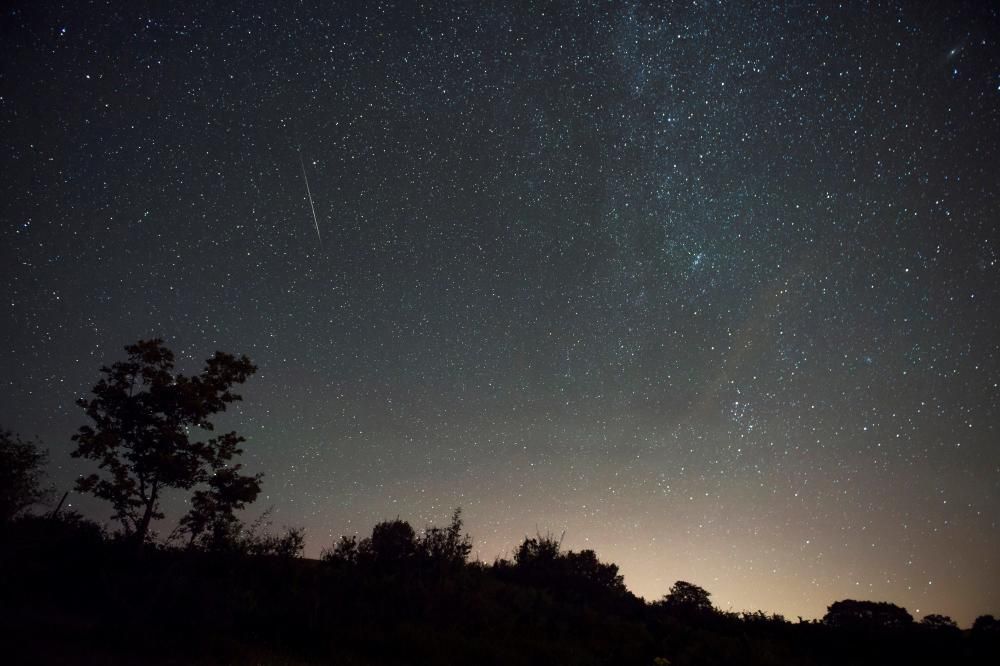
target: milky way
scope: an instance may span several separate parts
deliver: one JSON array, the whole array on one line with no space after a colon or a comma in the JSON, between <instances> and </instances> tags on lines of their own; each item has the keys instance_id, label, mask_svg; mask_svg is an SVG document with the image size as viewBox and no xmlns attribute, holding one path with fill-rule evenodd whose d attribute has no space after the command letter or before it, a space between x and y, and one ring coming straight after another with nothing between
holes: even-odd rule
<instances>
[{"instance_id":1,"label":"milky way","mask_svg":"<svg viewBox=\"0 0 1000 666\"><path fill-rule=\"evenodd\" d=\"M816 618L837 598L888 599L919 615L945 612L966 626L977 614L1000 612L1000 325L1000 180L1000 14L993 3L621 3L213 3L148 12L137 3L17 3L0 17L0 263L3 276L0 425L45 441L60 489L88 467L69 457L71 435L86 419L75 403L130 341L162 335L187 372L217 349L248 354L261 368L226 421L245 434L247 467L267 473L257 511L272 505L276 524L305 525L312 557L341 533L366 532L379 519L400 516L422 527L461 505L479 557L490 562L530 534L550 532L620 565L630 590L655 600L680 578L708 588L717 606ZM73 505L100 519L108 508L77 495ZM307 168L315 211L302 188ZM323 219L322 245L311 227Z\"/></svg>"}]
</instances>

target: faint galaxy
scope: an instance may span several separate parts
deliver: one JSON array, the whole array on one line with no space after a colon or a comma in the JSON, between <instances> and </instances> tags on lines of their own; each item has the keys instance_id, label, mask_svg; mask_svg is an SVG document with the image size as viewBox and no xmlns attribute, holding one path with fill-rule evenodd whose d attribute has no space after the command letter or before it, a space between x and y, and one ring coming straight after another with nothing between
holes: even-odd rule
<instances>
[{"instance_id":1,"label":"faint galaxy","mask_svg":"<svg viewBox=\"0 0 1000 666\"><path fill-rule=\"evenodd\" d=\"M654 600L680 578L708 588L718 606L817 618L837 598L888 599L919 615L946 612L965 626L978 614L1000 612L1000 231L1000 11L994 3L402 2L157 4L102 2L14 2L0 17L0 270L3 275L0 424L48 445L56 484L67 489L86 464L69 458L70 436L86 419L75 403L130 341L162 335L189 372L216 349L248 354L261 368L244 388L245 403L226 421L247 436L246 463L267 476L257 510L273 505L276 524L305 525L312 557L341 533L366 532L381 518L442 522L460 504L482 560L508 554L526 534L550 531L619 564L631 591ZM97 518L106 506L78 497L73 503Z\"/></svg>"}]
</instances>

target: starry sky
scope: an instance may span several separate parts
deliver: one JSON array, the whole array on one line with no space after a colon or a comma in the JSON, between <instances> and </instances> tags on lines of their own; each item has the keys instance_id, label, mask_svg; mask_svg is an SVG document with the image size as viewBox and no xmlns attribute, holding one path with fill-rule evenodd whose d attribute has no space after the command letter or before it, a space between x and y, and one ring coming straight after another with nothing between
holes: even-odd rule
<instances>
[{"instance_id":1,"label":"starry sky","mask_svg":"<svg viewBox=\"0 0 1000 666\"><path fill-rule=\"evenodd\" d=\"M620 565L628 588L652 601L680 578L706 587L718 607L817 618L837 598L892 600L916 615L945 612L966 626L979 614L1000 612L1000 232L1000 8L989 2L215 2L211 3L13 2L0 15L0 340L0 424L49 447L51 477L63 489L90 466L67 455L85 414L73 403L97 381L99 366L123 358L124 344L163 336L186 373L217 349L249 355L261 368L242 390L246 401L219 422L246 435L244 463L267 476L255 511L272 505L275 525L305 525L309 555L386 517L440 523L460 505L480 559L508 556L524 536L550 532ZM107 506L77 495L71 503L92 517L108 516Z\"/></svg>"}]
</instances>

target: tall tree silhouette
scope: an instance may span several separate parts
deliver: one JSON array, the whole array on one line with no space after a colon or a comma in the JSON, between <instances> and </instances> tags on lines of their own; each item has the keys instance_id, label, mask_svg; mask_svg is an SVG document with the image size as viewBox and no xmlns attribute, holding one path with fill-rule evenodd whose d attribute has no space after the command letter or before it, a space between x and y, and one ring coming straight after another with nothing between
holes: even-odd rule
<instances>
[{"instance_id":1,"label":"tall tree silhouette","mask_svg":"<svg viewBox=\"0 0 1000 666\"><path fill-rule=\"evenodd\" d=\"M41 450L34 442L24 441L16 434L0 429L0 523L6 523L17 517L33 505L43 501L50 495L50 489L43 487L42 481L44 474L42 468L47 459L47 453Z\"/></svg>"},{"instance_id":2,"label":"tall tree silhouette","mask_svg":"<svg viewBox=\"0 0 1000 666\"><path fill-rule=\"evenodd\" d=\"M73 439L78 445L71 455L97 461L104 473L79 478L76 488L111 502L125 535L142 544L147 538L151 521L162 516L159 507L162 493L169 488L188 489L222 475L229 476L227 487L239 486L238 502L252 501L260 490L257 477L243 477L228 463L242 452L238 445L245 440L233 431L200 441L191 437L197 430L213 431L212 416L226 410L229 404L242 398L231 390L235 384L242 384L257 369L246 356L237 357L216 351L198 375L188 376L174 373L174 356L161 339L141 340L124 348L129 358L101 368L102 376L92 390L94 397L77 401L95 425L83 425Z\"/></svg>"}]
</instances>

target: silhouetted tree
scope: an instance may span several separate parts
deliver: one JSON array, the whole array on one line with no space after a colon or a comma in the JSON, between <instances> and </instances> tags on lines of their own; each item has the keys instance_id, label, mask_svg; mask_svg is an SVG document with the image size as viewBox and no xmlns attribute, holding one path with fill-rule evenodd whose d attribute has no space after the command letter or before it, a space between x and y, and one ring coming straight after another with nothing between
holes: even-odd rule
<instances>
[{"instance_id":1,"label":"silhouetted tree","mask_svg":"<svg viewBox=\"0 0 1000 666\"><path fill-rule=\"evenodd\" d=\"M660 604L662 608L674 614L681 615L692 615L712 613L714 609L710 600L710 593L698 586L685 581L676 581Z\"/></svg>"},{"instance_id":2,"label":"silhouetted tree","mask_svg":"<svg viewBox=\"0 0 1000 666\"><path fill-rule=\"evenodd\" d=\"M357 537L353 535L351 536L342 536L335 543L332 548L324 549L321 553L321 560L331 564L356 565L359 560L359 543Z\"/></svg>"},{"instance_id":3,"label":"silhouetted tree","mask_svg":"<svg viewBox=\"0 0 1000 666\"><path fill-rule=\"evenodd\" d=\"M1000 620L996 619L993 615L983 615L976 618L973 624L972 629L973 634L985 636L987 635L996 637L1000 637Z\"/></svg>"},{"instance_id":4,"label":"silhouetted tree","mask_svg":"<svg viewBox=\"0 0 1000 666\"><path fill-rule=\"evenodd\" d=\"M243 534L238 543L239 552L253 556L262 557L274 557L284 559L292 559L300 557L304 548L305 530L300 527L286 527L282 533L276 534L271 532L261 533L253 531Z\"/></svg>"},{"instance_id":5,"label":"silhouetted tree","mask_svg":"<svg viewBox=\"0 0 1000 666\"><path fill-rule=\"evenodd\" d=\"M465 563L472 548L472 541L470 537L462 534L463 522L461 518L461 509L457 507L452 516L449 526L445 528L433 527L428 527L419 542L419 549L422 558L429 563L441 567L456 567Z\"/></svg>"},{"instance_id":6,"label":"silhouetted tree","mask_svg":"<svg viewBox=\"0 0 1000 666\"><path fill-rule=\"evenodd\" d=\"M603 599L620 597L627 592L616 564L600 562L595 552L589 549L578 552L561 550L561 541L550 534L525 539L515 552L513 567L503 562L498 562L494 568L501 572L510 569L517 580L534 585L539 585L558 592L562 595L579 599Z\"/></svg>"},{"instance_id":7,"label":"silhouetted tree","mask_svg":"<svg viewBox=\"0 0 1000 666\"><path fill-rule=\"evenodd\" d=\"M913 623L913 617L903 608L887 602L858 601L849 599L836 602L829 606L823 622L828 625L838 627L877 630L902 628Z\"/></svg>"},{"instance_id":8,"label":"silhouetted tree","mask_svg":"<svg viewBox=\"0 0 1000 666\"><path fill-rule=\"evenodd\" d=\"M709 597L713 596L703 588L683 580L679 580L670 587L670 592L664 595L662 600L658 604L660 608L675 616L692 618L701 615L706 615L715 612Z\"/></svg>"},{"instance_id":9,"label":"silhouetted tree","mask_svg":"<svg viewBox=\"0 0 1000 666\"><path fill-rule=\"evenodd\" d=\"M971 654L975 655L975 664L994 664L1000 662L1000 620L992 615L980 615L974 621L969 636L969 645Z\"/></svg>"},{"instance_id":10,"label":"silhouetted tree","mask_svg":"<svg viewBox=\"0 0 1000 666\"><path fill-rule=\"evenodd\" d=\"M569 551L565 555L566 570L571 578L580 581L584 581L593 587L621 593L626 591L623 576L619 574L618 565L611 563L602 563L592 549L586 549L579 552Z\"/></svg>"},{"instance_id":11,"label":"silhouetted tree","mask_svg":"<svg viewBox=\"0 0 1000 666\"><path fill-rule=\"evenodd\" d=\"M97 461L106 475L91 474L78 480L77 489L110 501L125 534L140 543L145 541L152 520L163 517L159 507L161 493L168 488L189 489L218 475L241 450L238 445L245 440L232 431L203 441L191 440L193 430L213 431L211 417L242 397L231 390L235 384L242 384L257 369L246 356L236 357L219 351L208 359L201 373L190 377L174 373L174 354L155 338L124 347L129 358L101 368L102 377L92 390L95 397L78 401L95 424L82 426L73 438L78 444L72 455ZM250 484L230 479L228 489L238 488L239 501L246 501L253 492ZM205 503L194 512L217 516ZM205 520L204 514L190 520L192 526ZM218 510L225 514L225 500Z\"/></svg>"},{"instance_id":12,"label":"silhouetted tree","mask_svg":"<svg viewBox=\"0 0 1000 666\"><path fill-rule=\"evenodd\" d=\"M472 546L471 537L462 534L463 524L460 507L453 513L450 524L446 527L427 526L422 536L418 536L408 522L398 519L380 522L373 528L372 535L359 541L356 536L343 536L330 548L321 552L321 559L329 564L350 566L357 565L375 565L384 569L393 569L408 563L412 563L424 570L446 570L458 568L465 565Z\"/></svg>"},{"instance_id":13,"label":"silhouetted tree","mask_svg":"<svg viewBox=\"0 0 1000 666\"><path fill-rule=\"evenodd\" d=\"M526 571L538 570L545 571L551 569L560 556L561 542L552 535L548 534L544 536L539 535L535 538L526 538L518 548L514 556L514 563L517 568Z\"/></svg>"},{"instance_id":14,"label":"silhouetted tree","mask_svg":"<svg viewBox=\"0 0 1000 666\"><path fill-rule=\"evenodd\" d=\"M51 490L43 486L44 472L42 468L47 461L47 453L40 450L36 442L22 441L18 435L8 431L0 430L0 523L8 523L24 513L29 508L46 500L51 495Z\"/></svg>"},{"instance_id":15,"label":"silhouetted tree","mask_svg":"<svg viewBox=\"0 0 1000 666\"><path fill-rule=\"evenodd\" d=\"M929 614L923 617L920 624L926 628L938 630L951 630L958 631L958 625L953 619L948 616L937 614Z\"/></svg>"},{"instance_id":16,"label":"silhouetted tree","mask_svg":"<svg viewBox=\"0 0 1000 666\"><path fill-rule=\"evenodd\" d=\"M195 492L192 499L192 509L180 520L180 526L189 536L189 544L201 546L213 550L225 549L230 545L236 543L242 524L235 512L256 500L260 490L260 481L263 475L248 476L239 474L241 466L237 465L216 470L208 481L208 490L201 489Z\"/></svg>"},{"instance_id":17,"label":"silhouetted tree","mask_svg":"<svg viewBox=\"0 0 1000 666\"><path fill-rule=\"evenodd\" d=\"M359 549L363 557L368 557L375 565L388 566L397 566L412 560L417 552L416 534L408 522L397 519L378 523L373 529L371 537L362 541L359 545Z\"/></svg>"}]
</instances>

